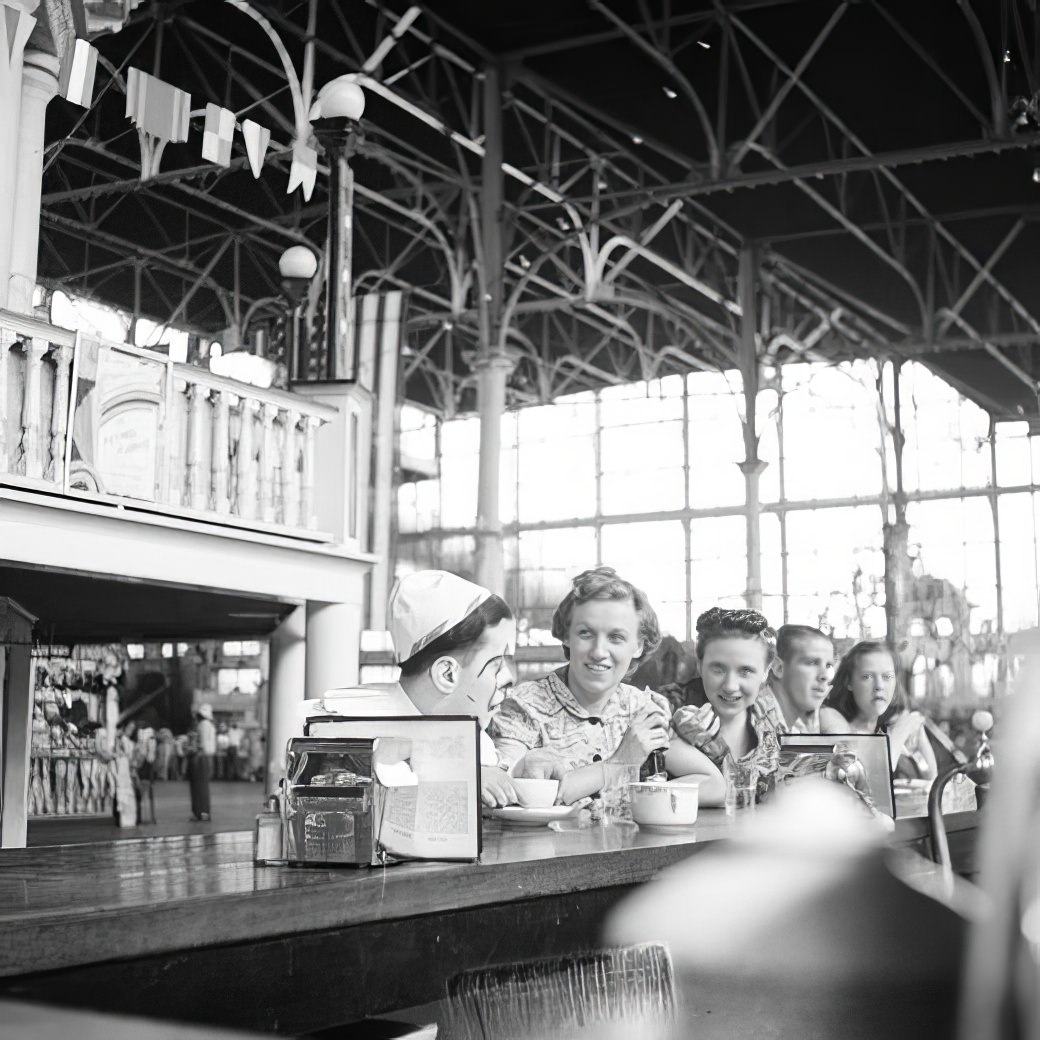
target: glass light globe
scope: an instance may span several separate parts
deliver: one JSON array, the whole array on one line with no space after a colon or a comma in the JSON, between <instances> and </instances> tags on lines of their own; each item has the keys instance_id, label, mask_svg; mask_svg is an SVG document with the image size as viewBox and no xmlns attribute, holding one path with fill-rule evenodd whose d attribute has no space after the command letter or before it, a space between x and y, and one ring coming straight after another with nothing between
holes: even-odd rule
<instances>
[{"instance_id":1,"label":"glass light globe","mask_svg":"<svg viewBox=\"0 0 1040 1040\"><path fill-rule=\"evenodd\" d=\"M350 78L348 74L329 81L320 90L311 108L309 115L309 119L348 118L355 121L361 120L365 106L365 95L360 86Z\"/></svg>"},{"instance_id":2,"label":"glass light globe","mask_svg":"<svg viewBox=\"0 0 1040 1040\"><path fill-rule=\"evenodd\" d=\"M279 272L283 278L296 278L309 280L314 277L317 267L317 259L314 253L304 245L295 245L285 250L280 257L278 262Z\"/></svg>"}]
</instances>

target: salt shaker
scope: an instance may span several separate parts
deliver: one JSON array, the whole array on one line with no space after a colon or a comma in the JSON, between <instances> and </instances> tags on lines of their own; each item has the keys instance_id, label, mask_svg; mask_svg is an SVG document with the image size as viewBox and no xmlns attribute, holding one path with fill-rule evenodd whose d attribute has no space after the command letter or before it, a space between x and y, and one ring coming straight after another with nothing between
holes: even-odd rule
<instances>
[{"instance_id":1,"label":"salt shaker","mask_svg":"<svg viewBox=\"0 0 1040 1040\"><path fill-rule=\"evenodd\" d=\"M285 854L283 844L283 828L278 795L271 795L267 800L263 810L257 815L254 834L254 863L259 866L265 866L285 862Z\"/></svg>"}]
</instances>

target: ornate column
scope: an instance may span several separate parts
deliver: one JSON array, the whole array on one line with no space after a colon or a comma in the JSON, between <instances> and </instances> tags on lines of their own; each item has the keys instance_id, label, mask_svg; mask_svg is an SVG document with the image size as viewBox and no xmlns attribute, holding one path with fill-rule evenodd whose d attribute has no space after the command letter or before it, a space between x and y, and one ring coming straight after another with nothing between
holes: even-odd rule
<instances>
[{"instance_id":1,"label":"ornate column","mask_svg":"<svg viewBox=\"0 0 1040 1040\"><path fill-rule=\"evenodd\" d=\"M39 241L39 228L46 107L57 92L59 64L56 56L37 51L27 51L23 59L21 104L17 138L17 168L15 177L10 246L10 263L7 287L7 305L9 309L23 313L31 313L37 273Z\"/></svg>"},{"instance_id":2,"label":"ornate column","mask_svg":"<svg viewBox=\"0 0 1040 1040\"><path fill-rule=\"evenodd\" d=\"M739 285L742 320L738 354L743 385L744 399L743 437L745 450L745 460L739 464L745 479L745 495L747 582L745 596L748 607L757 610L762 609L760 476L767 463L758 457L759 438L756 423L756 410L759 387L759 363L757 347L758 283L758 250L750 245L741 251L739 265Z\"/></svg>"},{"instance_id":3,"label":"ornate column","mask_svg":"<svg viewBox=\"0 0 1040 1040\"><path fill-rule=\"evenodd\" d=\"M483 106L485 149L482 165L480 204L481 226L481 297L478 310L480 322L481 350L476 365L480 435L476 547L477 581L496 594L504 595L504 564L500 514L501 424L506 405L506 382L514 364L501 351L504 253L503 236L503 132L501 74L498 66L490 65L484 69Z\"/></svg>"},{"instance_id":4,"label":"ornate column","mask_svg":"<svg viewBox=\"0 0 1040 1040\"><path fill-rule=\"evenodd\" d=\"M503 354L494 354L477 362L478 400L480 428L480 442L478 476L478 509L476 533L477 582L498 595L504 595L504 574L502 530L500 514L501 426L506 404L506 384L513 367L512 361Z\"/></svg>"}]
</instances>

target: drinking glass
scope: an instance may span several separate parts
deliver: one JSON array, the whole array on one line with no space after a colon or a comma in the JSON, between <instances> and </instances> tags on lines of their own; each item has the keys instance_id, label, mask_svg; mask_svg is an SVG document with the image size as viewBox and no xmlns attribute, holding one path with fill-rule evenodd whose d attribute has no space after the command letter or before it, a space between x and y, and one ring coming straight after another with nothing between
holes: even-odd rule
<instances>
[{"instance_id":1,"label":"drinking glass","mask_svg":"<svg viewBox=\"0 0 1040 1040\"><path fill-rule=\"evenodd\" d=\"M723 773L726 785L725 796L725 811L729 815L755 808L755 801L758 772L757 766L750 762L737 762L728 757L724 761Z\"/></svg>"},{"instance_id":2,"label":"drinking glass","mask_svg":"<svg viewBox=\"0 0 1040 1040\"><path fill-rule=\"evenodd\" d=\"M603 763L605 782L600 794L602 801L602 821L604 825L632 822L630 794L627 786L638 781L640 767L636 765L619 765L611 763Z\"/></svg>"}]
</instances>

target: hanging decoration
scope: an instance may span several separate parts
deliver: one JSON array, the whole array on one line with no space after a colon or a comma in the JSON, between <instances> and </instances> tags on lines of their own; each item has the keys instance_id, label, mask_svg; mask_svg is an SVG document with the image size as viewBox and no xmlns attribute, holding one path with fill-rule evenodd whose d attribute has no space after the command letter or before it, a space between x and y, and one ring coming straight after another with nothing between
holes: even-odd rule
<instances>
[{"instance_id":1,"label":"hanging decoration","mask_svg":"<svg viewBox=\"0 0 1040 1040\"><path fill-rule=\"evenodd\" d=\"M251 170L255 179L259 179L271 136L270 130L249 119L244 120L241 127Z\"/></svg>"},{"instance_id":2,"label":"hanging decoration","mask_svg":"<svg viewBox=\"0 0 1040 1040\"><path fill-rule=\"evenodd\" d=\"M182 142L187 140L191 102L190 94L136 68L128 70L126 114L137 126L141 146L142 164L141 178L144 182L157 174L165 145L169 142Z\"/></svg>"},{"instance_id":3,"label":"hanging decoration","mask_svg":"<svg viewBox=\"0 0 1040 1040\"><path fill-rule=\"evenodd\" d=\"M66 51L61 66L59 80L59 94L70 102L88 109L92 104L98 52L87 40L75 39Z\"/></svg>"},{"instance_id":4,"label":"hanging decoration","mask_svg":"<svg viewBox=\"0 0 1040 1040\"><path fill-rule=\"evenodd\" d=\"M236 124L234 112L209 102L206 106L202 148L202 157L224 167L230 166L232 143Z\"/></svg>"},{"instance_id":5,"label":"hanging decoration","mask_svg":"<svg viewBox=\"0 0 1040 1040\"><path fill-rule=\"evenodd\" d=\"M6 70L12 70L17 66L20 70L20 60L29 37L38 20L22 9L3 5L0 20L0 38Z\"/></svg>"},{"instance_id":6,"label":"hanging decoration","mask_svg":"<svg viewBox=\"0 0 1040 1040\"><path fill-rule=\"evenodd\" d=\"M316 182L317 164L317 153L315 149L297 140L294 144L287 193L291 194L297 187L302 187L305 200L310 200Z\"/></svg>"}]
</instances>

